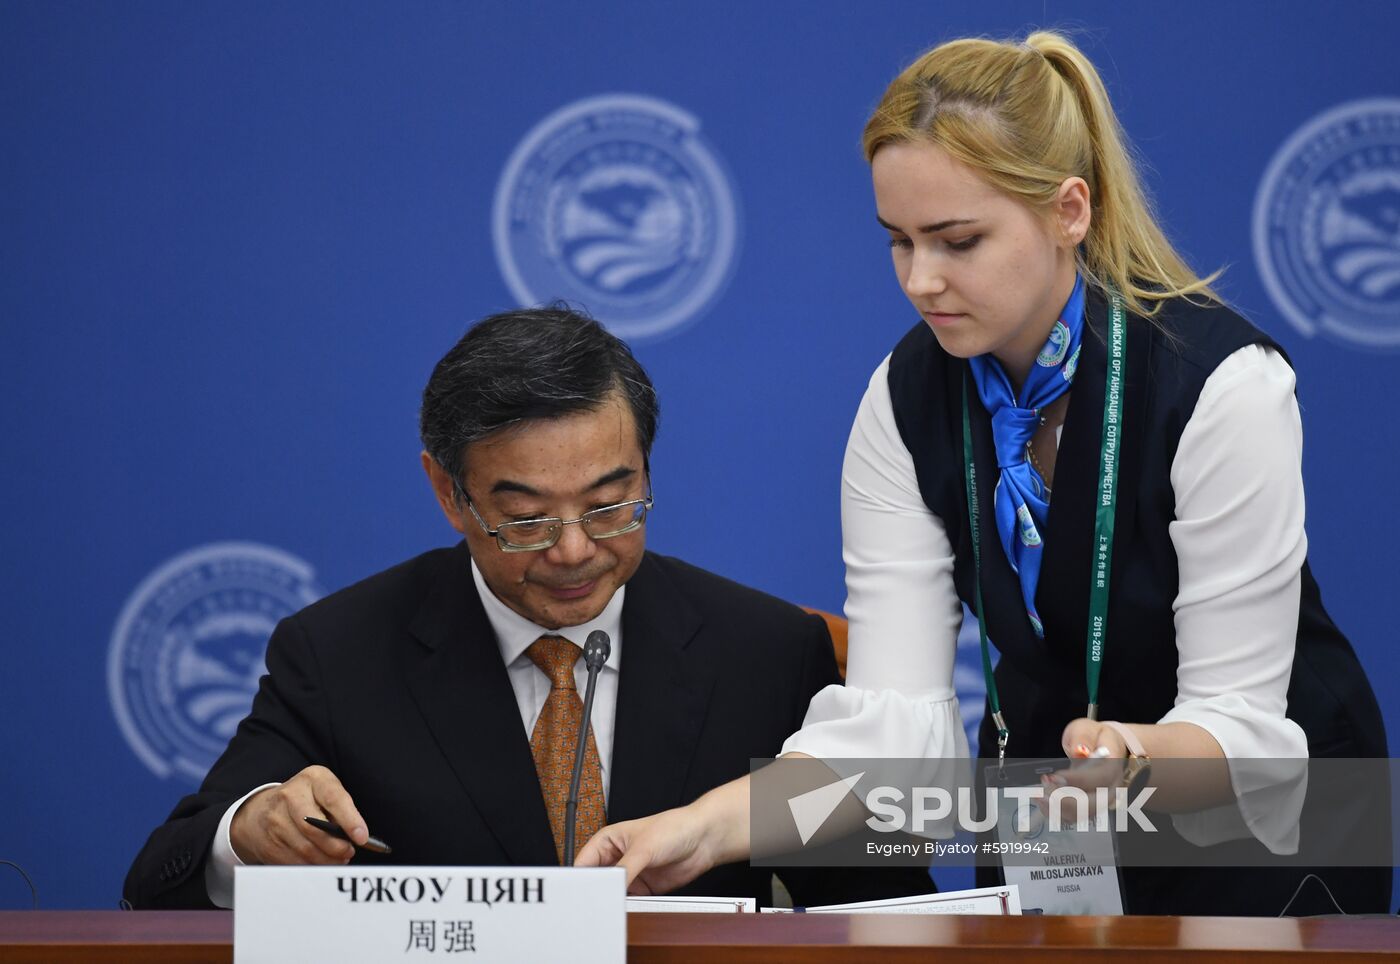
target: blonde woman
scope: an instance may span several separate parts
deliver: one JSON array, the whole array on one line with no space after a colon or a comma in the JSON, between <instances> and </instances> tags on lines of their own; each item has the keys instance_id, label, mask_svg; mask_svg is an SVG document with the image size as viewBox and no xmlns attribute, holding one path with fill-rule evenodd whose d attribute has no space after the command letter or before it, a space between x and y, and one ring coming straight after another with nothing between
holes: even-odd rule
<instances>
[{"instance_id":1,"label":"blonde woman","mask_svg":"<svg viewBox=\"0 0 1400 964\"><path fill-rule=\"evenodd\" d=\"M973 39L948 42L921 56L892 82L864 130L879 222L888 234L897 280L921 318L874 373L852 428L843 471L842 518L850 626L848 680L819 693L785 751L819 757L956 757L968 753L951 680L956 640L966 602L999 653L980 741L983 756L1091 756L1216 759L1386 756L1380 711L1354 652L1325 612L1306 560L1300 424L1292 367L1276 344L1225 305L1176 253L1153 217L1102 82L1088 59L1058 33L1040 32L1017 44ZM715 863L748 857L748 782L739 780L679 810L609 828L592 842L580 863L622 863L637 889L669 890ZM1125 908L1136 913L1280 913L1302 874L1147 870L1125 873ZM1351 890L1353 873L1332 875L1346 911L1388 910L1389 873L1370 874ZM1297 839L1296 810L1244 814L1261 845L1285 852Z\"/></svg>"}]
</instances>

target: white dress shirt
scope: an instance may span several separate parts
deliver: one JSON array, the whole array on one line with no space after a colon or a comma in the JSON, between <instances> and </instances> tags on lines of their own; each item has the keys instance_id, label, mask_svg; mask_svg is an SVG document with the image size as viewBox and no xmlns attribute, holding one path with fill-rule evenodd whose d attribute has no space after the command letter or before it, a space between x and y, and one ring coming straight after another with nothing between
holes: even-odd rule
<instances>
[{"instance_id":1,"label":"white dress shirt","mask_svg":"<svg viewBox=\"0 0 1400 964\"><path fill-rule=\"evenodd\" d=\"M1191 722L1214 736L1227 758L1307 758L1307 742L1301 727L1284 716L1297 633L1303 563L1306 557L1300 423L1292 368L1272 349L1251 345L1230 354L1208 378L1182 435L1170 472L1176 512L1168 530L1180 565L1174 619L1179 660L1175 706L1161 719L1125 722ZM782 748L824 758L956 758L969 752L953 686L953 667L963 610L953 583L954 553L943 523L922 500L911 456L896 427L888 383L888 355L874 374L858 411L843 464L841 504L849 634L846 684L828 686L813 698L802 728ZM1244 814L1259 840L1286 850L1297 829L1286 805ZM1209 834L1178 821L1178 827L1204 844Z\"/></svg>"},{"instance_id":2,"label":"white dress shirt","mask_svg":"<svg viewBox=\"0 0 1400 964\"><path fill-rule=\"evenodd\" d=\"M527 739L531 735L552 686L548 676L531 661L524 651L543 635L562 636L582 648L589 634L597 629L609 634L612 652L597 679L591 721L602 772L605 802L610 792L611 761L622 644L622 615L626 586L620 587L596 619L580 625L549 630L534 624L507 606L488 588L474 560L470 571L495 637L515 696ZM230 829L235 812L251 795L278 783L269 783L253 789L226 810L216 831L205 870L206 887L211 900L217 907L232 908L234 868L243 863L231 846ZM584 695L588 673L583 659L574 666L580 700ZM347 789L353 797L354 787Z\"/></svg>"}]
</instances>

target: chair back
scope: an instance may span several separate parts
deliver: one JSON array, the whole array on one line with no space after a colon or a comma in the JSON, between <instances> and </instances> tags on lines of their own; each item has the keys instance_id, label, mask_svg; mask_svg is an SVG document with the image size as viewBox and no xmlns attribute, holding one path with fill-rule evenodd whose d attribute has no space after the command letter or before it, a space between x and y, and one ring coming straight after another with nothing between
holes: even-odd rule
<instances>
[{"instance_id":1,"label":"chair back","mask_svg":"<svg viewBox=\"0 0 1400 964\"><path fill-rule=\"evenodd\" d=\"M846 673L848 624L846 619L832 613L809 607L802 607L805 611L820 616L825 621L832 640L839 672L844 681Z\"/></svg>"}]
</instances>

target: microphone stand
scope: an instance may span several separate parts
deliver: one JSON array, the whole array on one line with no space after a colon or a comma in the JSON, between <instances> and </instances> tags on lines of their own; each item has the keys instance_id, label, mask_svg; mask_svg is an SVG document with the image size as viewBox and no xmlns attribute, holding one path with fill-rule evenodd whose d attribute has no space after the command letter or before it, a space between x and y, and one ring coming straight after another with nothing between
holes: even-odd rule
<instances>
[{"instance_id":1,"label":"microphone stand","mask_svg":"<svg viewBox=\"0 0 1400 964\"><path fill-rule=\"evenodd\" d=\"M599 629L589 634L584 647L584 657L588 672L583 712L576 743L576 750L566 806L563 866L573 866L579 789L585 757L586 743L591 724L591 713L595 692L597 677L610 655L610 640L607 634Z\"/></svg>"}]
</instances>

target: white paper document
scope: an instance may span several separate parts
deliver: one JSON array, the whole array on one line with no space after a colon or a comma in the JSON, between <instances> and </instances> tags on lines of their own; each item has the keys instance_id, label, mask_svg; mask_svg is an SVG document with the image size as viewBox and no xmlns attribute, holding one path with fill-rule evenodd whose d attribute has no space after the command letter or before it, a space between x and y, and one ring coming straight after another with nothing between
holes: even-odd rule
<instances>
[{"instance_id":1,"label":"white paper document","mask_svg":"<svg viewBox=\"0 0 1400 964\"><path fill-rule=\"evenodd\" d=\"M756 911L756 902L753 898L713 897L629 896L626 903L626 912L705 913L752 913Z\"/></svg>"},{"instance_id":2,"label":"white paper document","mask_svg":"<svg viewBox=\"0 0 1400 964\"><path fill-rule=\"evenodd\" d=\"M889 899L809 907L796 909L784 908L764 908L763 913L836 913L891 914L970 915L1018 915L1022 914L1018 889L1015 885L1009 885Z\"/></svg>"}]
</instances>

